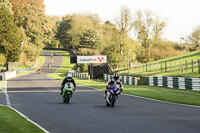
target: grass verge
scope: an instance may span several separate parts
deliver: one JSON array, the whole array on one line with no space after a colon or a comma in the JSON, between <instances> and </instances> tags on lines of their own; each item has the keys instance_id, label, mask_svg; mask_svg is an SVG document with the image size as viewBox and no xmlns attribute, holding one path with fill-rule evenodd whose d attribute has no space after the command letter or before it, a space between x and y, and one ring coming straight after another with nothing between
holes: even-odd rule
<instances>
[{"instance_id":1,"label":"grass verge","mask_svg":"<svg viewBox=\"0 0 200 133\"><path fill-rule=\"evenodd\" d=\"M0 107L0 132L3 133L44 133L41 129L34 125L30 122L26 120L26 119L22 117L17 113L11 109L7 107L1 106Z\"/></svg>"},{"instance_id":2,"label":"grass verge","mask_svg":"<svg viewBox=\"0 0 200 133\"><path fill-rule=\"evenodd\" d=\"M154 99L170 102L183 104L194 105L200 106L200 92L188 90L173 89L169 88L160 87L143 85L133 86L128 85L124 85L124 89L123 93L133 95L149 98ZM56 73L52 74L49 76L55 79L59 79L62 80L65 76L67 71L65 70L70 70L72 69L74 65L69 64L69 54L68 54L64 56L64 62L60 68ZM75 80L78 85L82 85L91 87L99 89L105 90L106 83L104 80L98 79L89 80L79 79L75 78ZM63 52L60 53L63 54ZM65 51L64 54L66 54Z\"/></svg>"},{"instance_id":3,"label":"grass verge","mask_svg":"<svg viewBox=\"0 0 200 133\"><path fill-rule=\"evenodd\" d=\"M114 69L114 71L118 71L121 75L127 75L143 77L146 76L167 76L184 77L193 78L200 77L198 71L198 59L200 59L200 51L196 51L194 52L190 52L181 56L181 55L173 57L167 58L160 60L151 62L151 71L155 70L153 71L155 72L150 72L149 69L149 63L147 63L147 67L146 67L145 63L144 69L143 67L135 68L131 70L128 71L127 68L123 68ZM182 62L182 66L183 70L181 73L180 68L180 62ZM161 64L159 64L160 62L164 62L162 64L162 73L161 70ZM192 70L192 59L193 61L193 73ZM166 72L165 68L167 65L167 70ZM167 62L167 63L165 67L165 62ZM186 65L187 67L187 73L186 70ZM175 69L175 65L176 67L176 72ZM158 67L158 70L157 72L157 66ZM157 62L158 64L158 66L156 64ZM145 72L146 70L147 69L147 72Z\"/></svg>"},{"instance_id":4,"label":"grass verge","mask_svg":"<svg viewBox=\"0 0 200 133\"><path fill-rule=\"evenodd\" d=\"M132 95L144 97L153 99L165 101L170 102L183 104L194 105L200 106L200 92L188 90L184 90L169 88L160 87L143 85L134 86L130 85L124 85L124 89L123 93ZM75 78L76 83L79 85L87 86L103 90L105 90L106 82L103 80L98 79L88 80L79 79Z\"/></svg>"},{"instance_id":5,"label":"grass verge","mask_svg":"<svg viewBox=\"0 0 200 133\"><path fill-rule=\"evenodd\" d=\"M20 76L28 74L34 70L39 68L39 66L40 68L43 63L45 59L43 55L40 55L39 58L37 66L35 68L28 71L22 72L18 72L18 76Z\"/></svg>"},{"instance_id":6,"label":"grass verge","mask_svg":"<svg viewBox=\"0 0 200 133\"><path fill-rule=\"evenodd\" d=\"M74 64L70 64L70 56L69 52L65 51L55 50L51 51L53 50L49 50L47 51L54 52L61 54L64 58L64 60L60 68L58 69L60 70L58 70L54 73L49 74L48 76L55 79L61 80L65 77L67 72L70 70L72 70L73 66L74 68L75 66Z\"/></svg>"}]
</instances>

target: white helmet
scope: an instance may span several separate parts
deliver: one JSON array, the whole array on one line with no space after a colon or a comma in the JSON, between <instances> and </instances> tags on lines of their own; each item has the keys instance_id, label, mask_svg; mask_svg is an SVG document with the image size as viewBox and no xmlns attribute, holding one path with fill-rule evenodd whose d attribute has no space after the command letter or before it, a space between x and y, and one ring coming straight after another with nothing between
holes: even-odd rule
<instances>
[{"instance_id":1,"label":"white helmet","mask_svg":"<svg viewBox=\"0 0 200 133\"><path fill-rule=\"evenodd\" d=\"M69 75L68 73L67 78L69 81L72 79L72 75L70 74Z\"/></svg>"}]
</instances>

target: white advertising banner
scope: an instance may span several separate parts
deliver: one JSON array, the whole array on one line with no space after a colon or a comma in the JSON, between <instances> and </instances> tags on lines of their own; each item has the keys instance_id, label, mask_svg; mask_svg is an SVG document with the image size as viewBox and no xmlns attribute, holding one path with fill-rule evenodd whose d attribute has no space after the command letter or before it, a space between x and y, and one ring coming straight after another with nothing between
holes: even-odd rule
<instances>
[{"instance_id":1,"label":"white advertising banner","mask_svg":"<svg viewBox=\"0 0 200 133\"><path fill-rule=\"evenodd\" d=\"M77 63L107 63L107 56L105 55L101 55L97 56L77 56Z\"/></svg>"}]
</instances>

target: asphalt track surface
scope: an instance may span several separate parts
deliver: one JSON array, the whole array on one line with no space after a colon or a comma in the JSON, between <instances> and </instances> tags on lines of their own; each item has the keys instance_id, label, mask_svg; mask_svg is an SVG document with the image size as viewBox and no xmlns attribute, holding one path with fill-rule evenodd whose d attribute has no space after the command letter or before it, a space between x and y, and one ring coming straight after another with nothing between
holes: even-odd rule
<instances>
[{"instance_id":1,"label":"asphalt track surface","mask_svg":"<svg viewBox=\"0 0 200 133\"><path fill-rule=\"evenodd\" d=\"M62 56L53 56L54 61L50 69L47 66L51 59L50 54L51 53L45 52L45 63L41 68L42 74L38 76L37 72L24 76L18 77L8 81L8 93L10 98L11 106L19 111L51 133L200 133L200 108L180 105L155 101L132 96L120 95L119 100L115 107L106 107L103 95L105 92L82 86L78 86L69 104L62 103L62 98L59 91L61 81L51 79L46 75L57 70L62 62Z\"/></svg>"}]
</instances>

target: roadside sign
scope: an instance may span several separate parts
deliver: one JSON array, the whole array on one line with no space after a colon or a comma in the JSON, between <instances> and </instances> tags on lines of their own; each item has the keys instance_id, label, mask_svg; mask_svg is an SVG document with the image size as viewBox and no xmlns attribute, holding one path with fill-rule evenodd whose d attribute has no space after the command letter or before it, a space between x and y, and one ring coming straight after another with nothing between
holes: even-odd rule
<instances>
[{"instance_id":1,"label":"roadside sign","mask_svg":"<svg viewBox=\"0 0 200 133\"><path fill-rule=\"evenodd\" d=\"M77 63L83 63L81 64L88 63L107 63L107 56L105 55L100 55L98 56L77 56Z\"/></svg>"}]
</instances>

